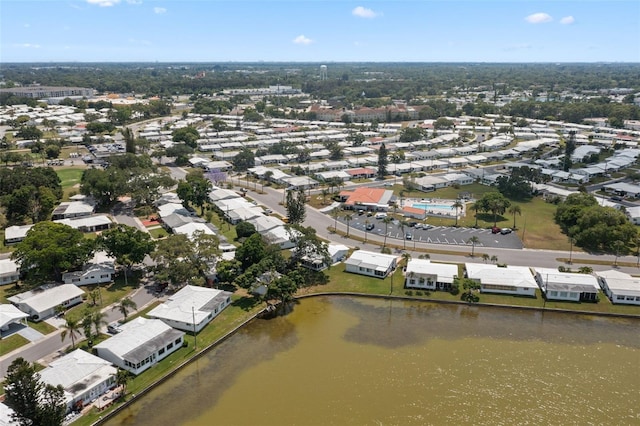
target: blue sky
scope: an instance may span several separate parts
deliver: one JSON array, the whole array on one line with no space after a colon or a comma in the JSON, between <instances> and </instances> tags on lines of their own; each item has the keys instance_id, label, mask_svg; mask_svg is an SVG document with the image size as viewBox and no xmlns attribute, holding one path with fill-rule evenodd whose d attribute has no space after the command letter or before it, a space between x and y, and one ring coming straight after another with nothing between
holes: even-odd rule
<instances>
[{"instance_id":1,"label":"blue sky","mask_svg":"<svg viewBox=\"0 0 640 426\"><path fill-rule=\"evenodd\" d=\"M337 62L349 61L406 62L640 62L640 0L582 0L538 2L534 1L380 0L367 1L325 0L250 1L246 0L39 0L0 0L0 62L100 61L119 62L149 61L170 62L272 61Z\"/></svg>"}]
</instances>

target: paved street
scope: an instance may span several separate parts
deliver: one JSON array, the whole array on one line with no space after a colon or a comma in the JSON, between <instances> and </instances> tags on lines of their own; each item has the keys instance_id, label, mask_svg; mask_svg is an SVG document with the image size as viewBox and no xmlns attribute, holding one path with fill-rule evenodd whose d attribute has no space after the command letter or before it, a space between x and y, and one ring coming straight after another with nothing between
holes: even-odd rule
<instances>
[{"instance_id":1,"label":"paved street","mask_svg":"<svg viewBox=\"0 0 640 426\"><path fill-rule=\"evenodd\" d=\"M71 340L69 336L63 341L61 338L61 328L49 334L38 340L32 342L4 356L0 357L0 377L4 377L7 369L11 363L15 358L21 357L30 362L35 362L44 358L48 358L52 355L61 354L63 349L71 344ZM158 299L149 286L138 288L131 297L138 307L138 311ZM102 310L106 315L106 321L109 323L121 320L123 317L119 310L107 307Z\"/></svg>"},{"instance_id":2,"label":"paved street","mask_svg":"<svg viewBox=\"0 0 640 426\"><path fill-rule=\"evenodd\" d=\"M545 250L535 250L523 248L508 248L504 246L495 244L484 246L476 246L476 251L497 256L500 263L523 266L534 266L556 268L563 264L555 259L569 257L569 252L565 251ZM327 228L334 226L334 219L329 215L321 213L317 209L307 206L306 220L303 225L315 228L318 235L330 241L354 247L371 250L379 250L379 244L365 243L330 233ZM468 245L450 244L445 245L430 243L424 240L415 242L415 247L422 249L456 251L461 255L454 255L434 253L430 255L432 260L455 262L468 261L481 262L480 258L471 259L469 255L472 248ZM265 186L263 195L249 189L247 196L268 207L282 216L286 216L286 209L281 204L284 191ZM597 255L574 251L572 256L574 260L579 258L606 263L602 265L588 264L595 270L603 270L610 269L615 260L615 255ZM383 235L368 233L367 240L382 243L384 239ZM636 264L638 258L634 256L618 257L619 262ZM364 239L365 235L364 230L356 229L352 226L349 233ZM494 240L503 241L501 237L520 238L516 234L502 235L494 235L489 233ZM638 273L639 268L633 267L619 267L618 270L629 273ZM411 253L414 246L413 242L407 241L407 250ZM339 222L338 229L346 233L346 225ZM459 236L465 235L464 228L459 228ZM412 255L418 256L421 252L416 252ZM582 265L574 264L574 269ZM479 238L485 233L478 233Z\"/></svg>"}]
</instances>

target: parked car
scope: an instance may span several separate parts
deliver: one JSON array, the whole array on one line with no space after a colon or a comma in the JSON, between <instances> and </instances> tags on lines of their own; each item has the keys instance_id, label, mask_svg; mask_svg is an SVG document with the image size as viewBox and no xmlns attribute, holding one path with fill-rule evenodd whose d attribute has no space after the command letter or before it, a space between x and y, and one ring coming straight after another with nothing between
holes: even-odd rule
<instances>
[{"instance_id":1,"label":"parked car","mask_svg":"<svg viewBox=\"0 0 640 426\"><path fill-rule=\"evenodd\" d=\"M107 329L108 333L112 334L116 334L122 331L120 327L121 325L121 323L119 322L115 322L107 325Z\"/></svg>"},{"instance_id":2,"label":"parked car","mask_svg":"<svg viewBox=\"0 0 640 426\"><path fill-rule=\"evenodd\" d=\"M405 235L405 239L408 240L412 240L412 234L410 233L406 233Z\"/></svg>"},{"instance_id":3,"label":"parked car","mask_svg":"<svg viewBox=\"0 0 640 426\"><path fill-rule=\"evenodd\" d=\"M381 212L377 213L376 212L375 218L378 219L382 219L387 217L387 213Z\"/></svg>"},{"instance_id":4,"label":"parked car","mask_svg":"<svg viewBox=\"0 0 640 426\"><path fill-rule=\"evenodd\" d=\"M511 233L512 231L512 229L508 228L502 228L500 231L500 233L504 235L507 234Z\"/></svg>"},{"instance_id":5,"label":"parked car","mask_svg":"<svg viewBox=\"0 0 640 426\"><path fill-rule=\"evenodd\" d=\"M491 232L494 234L500 233L501 232L501 228L500 228L496 226L495 226L491 228Z\"/></svg>"},{"instance_id":6,"label":"parked car","mask_svg":"<svg viewBox=\"0 0 640 426\"><path fill-rule=\"evenodd\" d=\"M367 231L373 230L375 227L376 226L372 223L368 223L370 224L367 224L365 228L366 228Z\"/></svg>"}]
</instances>

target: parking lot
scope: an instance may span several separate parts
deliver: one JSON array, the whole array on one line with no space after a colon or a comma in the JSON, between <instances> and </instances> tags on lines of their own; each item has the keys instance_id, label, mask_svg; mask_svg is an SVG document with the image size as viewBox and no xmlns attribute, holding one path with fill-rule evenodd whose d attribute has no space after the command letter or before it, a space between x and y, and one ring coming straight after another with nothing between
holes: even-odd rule
<instances>
[{"instance_id":1,"label":"parking lot","mask_svg":"<svg viewBox=\"0 0 640 426\"><path fill-rule=\"evenodd\" d=\"M475 235L480 241L475 244L476 248L482 247L522 249L523 245L516 232L505 234L493 234L490 229L434 226L427 229L421 229L405 226L403 231L400 227L397 219L387 225L387 237L391 239L405 240L408 248L415 242L463 246L471 246L468 240ZM367 233L384 236L385 231L385 225L382 220L372 217L355 215L349 224L352 229L356 229L365 232L366 220L374 227ZM341 223L346 226L343 218L338 218ZM408 232L411 239L406 238Z\"/></svg>"}]
</instances>

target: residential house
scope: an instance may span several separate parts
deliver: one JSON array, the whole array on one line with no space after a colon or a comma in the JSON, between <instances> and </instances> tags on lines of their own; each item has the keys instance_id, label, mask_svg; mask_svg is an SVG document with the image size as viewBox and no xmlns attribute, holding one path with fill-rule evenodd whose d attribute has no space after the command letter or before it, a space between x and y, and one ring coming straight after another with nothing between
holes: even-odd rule
<instances>
[{"instance_id":1,"label":"residential house","mask_svg":"<svg viewBox=\"0 0 640 426\"><path fill-rule=\"evenodd\" d=\"M39 372L40 378L45 385L60 386L64 389L64 397L68 411L78 411L116 386L116 379L117 369L108 361L80 349L76 350L60 358L53 361L43 370Z\"/></svg>"},{"instance_id":2,"label":"residential house","mask_svg":"<svg viewBox=\"0 0 640 426\"><path fill-rule=\"evenodd\" d=\"M5 229L5 241L4 239L5 244L14 244L22 241L26 236L28 231L35 225L30 224L28 225L16 225L10 226Z\"/></svg>"},{"instance_id":3,"label":"residential house","mask_svg":"<svg viewBox=\"0 0 640 426\"><path fill-rule=\"evenodd\" d=\"M351 191L340 191L340 197L344 200L343 205L345 208L357 210L382 211L387 211L389 207L389 203L393 196L393 191L380 188L359 187Z\"/></svg>"},{"instance_id":4,"label":"residential house","mask_svg":"<svg viewBox=\"0 0 640 426\"><path fill-rule=\"evenodd\" d=\"M345 262L345 270L348 272L380 278L384 278L396 268L398 259L396 256L385 254L360 250L355 250L352 254Z\"/></svg>"},{"instance_id":5,"label":"residential house","mask_svg":"<svg viewBox=\"0 0 640 426\"><path fill-rule=\"evenodd\" d=\"M30 315L20 310L15 306L11 304L0 304L0 332L8 330L12 324L19 323L21 322L26 325L26 319Z\"/></svg>"},{"instance_id":6,"label":"residential house","mask_svg":"<svg viewBox=\"0 0 640 426\"><path fill-rule=\"evenodd\" d=\"M171 327L188 332L199 332L231 303L231 293L224 291L209 288L187 285L149 312L148 317L161 320Z\"/></svg>"},{"instance_id":7,"label":"residential house","mask_svg":"<svg viewBox=\"0 0 640 426\"><path fill-rule=\"evenodd\" d=\"M538 285L529 268L521 266L499 266L494 264L478 263L465 263L466 277L480 283L480 289L482 293L493 293L535 297Z\"/></svg>"},{"instance_id":8,"label":"residential house","mask_svg":"<svg viewBox=\"0 0 640 426\"><path fill-rule=\"evenodd\" d=\"M138 375L183 346L184 332L174 329L159 319L149 319L138 317L120 326L121 332L94 346L98 356L112 363L117 366Z\"/></svg>"},{"instance_id":9,"label":"residential house","mask_svg":"<svg viewBox=\"0 0 640 426\"><path fill-rule=\"evenodd\" d=\"M429 290L440 290L449 291L454 281L458 276L458 266L453 264L434 263L427 259L410 259L407 264L405 271L405 288L411 288Z\"/></svg>"},{"instance_id":10,"label":"residential house","mask_svg":"<svg viewBox=\"0 0 640 426\"><path fill-rule=\"evenodd\" d=\"M109 217L103 214L104 215L82 216L55 220L54 222L67 225L84 233L92 233L102 231L110 228L113 223Z\"/></svg>"},{"instance_id":11,"label":"residential house","mask_svg":"<svg viewBox=\"0 0 640 426\"><path fill-rule=\"evenodd\" d=\"M547 300L556 300L582 302L582 301L597 302L599 287L598 281L593 275L576 273L560 272L558 270L549 268L535 268L535 275L536 281L539 287L544 293Z\"/></svg>"},{"instance_id":12,"label":"residential house","mask_svg":"<svg viewBox=\"0 0 640 426\"><path fill-rule=\"evenodd\" d=\"M56 314L59 306L66 308L74 306L82 302L82 296L86 293L75 285L71 284L63 284L55 286L42 286L33 290L18 294L6 299L15 305L22 311L30 315L31 319L38 321L48 318Z\"/></svg>"},{"instance_id":13,"label":"residential house","mask_svg":"<svg viewBox=\"0 0 640 426\"><path fill-rule=\"evenodd\" d=\"M115 274L115 260L104 251L100 251L95 253L92 259L84 265L83 269L79 271L69 272L63 274L62 279L65 284L74 284L79 286L84 285L98 284L112 282Z\"/></svg>"},{"instance_id":14,"label":"residential house","mask_svg":"<svg viewBox=\"0 0 640 426\"><path fill-rule=\"evenodd\" d=\"M95 204L87 200L81 200L77 201L61 202L54 210L52 214L52 220L67 219L79 217L89 216L93 214L95 209Z\"/></svg>"},{"instance_id":15,"label":"residential house","mask_svg":"<svg viewBox=\"0 0 640 426\"><path fill-rule=\"evenodd\" d=\"M613 270L601 271L596 272L601 288L609 298L613 304L623 304L640 305L640 279L619 271Z\"/></svg>"},{"instance_id":16,"label":"residential house","mask_svg":"<svg viewBox=\"0 0 640 426\"><path fill-rule=\"evenodd\" d=\"M311 253L307 254L301 258L303 267L318 271L323 270L330 266L343 260L347 256L349 249L348 247L341 244L327 244L327 251L329 255L329 259L325 259L317 253Z\"/></svg>"},{"instance_id":17,"label":"residential house","mask_svg":"<svg viewBox=\"0 0 640 426\"><path fill-rule=\"evenodd\" d=\"M19 280L20 272L20 268L16 262L8 258L6 259L0 259L0 286L6 285L17 282Z\"/></svg>"}]
</instances>

